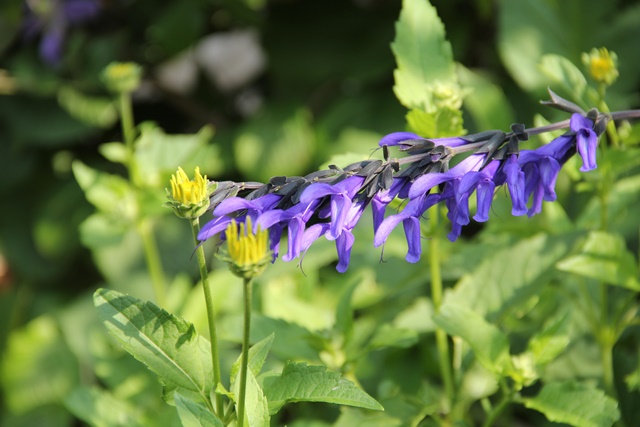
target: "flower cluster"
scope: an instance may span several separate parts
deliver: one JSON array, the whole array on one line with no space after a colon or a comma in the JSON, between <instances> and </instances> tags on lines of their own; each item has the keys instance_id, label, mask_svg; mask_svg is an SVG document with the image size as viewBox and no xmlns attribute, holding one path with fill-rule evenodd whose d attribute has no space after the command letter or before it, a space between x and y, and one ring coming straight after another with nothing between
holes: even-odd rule
<instances>
[{"instance_id":1,"label":"flower cluster","mask_svg":"<svg viewBox=\"0 0 640 427\"><path fill-rule=\"evenodd\" d=\"M384 160L368 160L352 164L343 169L334 167L302 177L274 177L266 184L221 182L210 198L214 219L204 225L197 238L202 241L219 234L224 241L226 227L234 220L244 222L249 219L254 226L269 230L270 249L274 260L278 257L280 240L286 228L287 235L287 252L281 257L286 261L301 257L314 241L322 236L335 242L339 259L337 270L343 272L347 269L354 240L352 232L367 207L372 206L375 247L383 245L394 228L402 222L408 245L407 261L416 262L421 256L420 219L430 207L442 202L446 205L452 226L448 238L454 242L460 235L463 226L470 223L469 199L475 193L477 209L473 219L479 222L487 221L496 188L506 184L512 203L512 214L533 216L541 211L542 202L556 200L555 182L562 165L577 152L582 158L582 172L595 169L598 137L604 130L608 117L593 110L587 114L578 107L550 92L553 99L545 104L572 112L571 120L555 128L550 127L527 130L523 125L513 125L511 132L489 131L463 137L426 139L409 132L393 133L384 137L379 144L383 148ZM528 139L529 135L568 126L569 130L548 144L534 150L519 150L520 143ZM402 211L386 216L387 207L396 198L404 200L405 205ZM389 159L389 147L394 147L407 155L400 159ZM451 159L463 153L470 154L454 166L448 167ZM237 195L249 191L243 198Z\"/></svg>"}]
</instances>

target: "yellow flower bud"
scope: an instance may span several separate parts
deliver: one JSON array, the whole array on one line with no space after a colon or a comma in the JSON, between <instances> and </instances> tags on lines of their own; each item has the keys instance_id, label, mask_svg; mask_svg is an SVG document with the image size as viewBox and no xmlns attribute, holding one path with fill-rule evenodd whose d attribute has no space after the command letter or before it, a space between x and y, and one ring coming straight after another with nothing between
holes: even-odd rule
<instances>
[{"instance_id":1,"label":"yellow flower bud","mask_svg":"<svg viewBox=\"0 0 640 427\"><path fill-rule=\"evenodd\" d=\"M140 66L134 63L129 62L125 63L113 62L106 67L102 76L106 86L110 90L117 93L131 93L139 87L141 78L142 70Z\"/></svg>"},{"instance_id":2,"label":"yellow flower bud","mask_svg":"<svg viewBox=\"0 0 640 427\"><path fill-rule=\"evenodd\" d=\"M176 172L172 177L170 182L172 191L166 190L169 199L168 206L173 208L175 213L180 217L187 218L195 218L201 216L209 206L208 181L206 175L202 176L198 167L195 168L194 179L191 181L187 175L180 166Z\"/></svg>"},{"instance_id":3,"label":"yellow flower bud","mask_svg":"<svg viewBox=\"0 0 640 427\"><path fill-rule=\"evenodd\" d=\"M617 67L617 56L614 52L610 52L605 48L594 48L588 53L582 53L582 60L592 78L599 83L603 83L608 86L612 85L617 78L619 74Z\"/></svg>"},{"instance_id":4,"label":"yellow flower bud","mask_svg":"<svg viewBox=\"0 0 640 427\"><path fill-rule=\"evenodd\" d=\"M237 276L247 279L253 278L261 274L271 259L271 252L269 248L269 234L268 230L262 230L259 225L254 234L251 222L251 218L248 217L246 223L238 223L233 219L226 230L227 246L227 252L220 257L229 263L231 271Z\"/></svg>"}]
</instances>

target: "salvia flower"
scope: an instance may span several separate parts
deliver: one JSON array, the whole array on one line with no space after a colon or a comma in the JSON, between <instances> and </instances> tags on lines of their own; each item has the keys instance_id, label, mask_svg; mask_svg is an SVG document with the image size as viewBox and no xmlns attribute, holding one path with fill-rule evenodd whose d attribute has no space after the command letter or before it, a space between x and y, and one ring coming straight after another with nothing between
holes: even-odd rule
<instances>
[{"instance_id":1,"label":"salvia flower","mask_svg":"<svg viewBox=\"0 0 640 427\"><path fill-rule=\"evenodd\" d=\"M59 64L62 58L65 37L70 27L86 22L97 15L100 9L100 3L96 0L26 0L26 14L24 22L23 31L26 38L33 38L38 34L42 34L39 49L40 56L47 65L55 66Z\"/></svg>"},{"instance_id":2,"label":"salvia flower","mask_svg":"<svg viewBox=\"0 0 640 427\"><path fill-rule=\"evenodd\" d=\"M611 116L593 110L588 113L550 91L551 100L544 103L572 114L570 120L554 125L527 130L523 125L513 125L510 132L488 131L466 136L428 139L411 132L398 132L387 135L378 143L383 151L383 160L366 160L349 165L343 169L334 166L302 177L274 177L267 184L221 182L211 196L211 206L214 218L203 227L198 237L202 241L217 235L223 241L238 233L228 228L235 222L257 224L261 230L269 230L270 252L272 262L279 256L279 243L286 230L287 250L283 257L285 261L301 258L313 243L322 237L335 242L338 258L337 271L347 271L355 238L352 232L370 205L373 218L374 246L379 247L385 243L393 229L402 223L408 246L406 261L417 262L422 255L420 223L431 207L442 202L446 207L451 226L448 238L454 242L461 234L463 227L473 221L482 222L487 221L496 189L505 184L510 196L513 215L535 215L541 211L543 201L556 200L555 185L559 171L570 157L577 153L582 157L581 171L586 172L596 168L596 153L598 140ZM548 144L533 150L520 150L521 143L527 141L530 133L540 133L566 127L570 129ZM387 216L388 206L397 198L401 201L399 209ZM398 159L389 157L390 146L405 156ZM470 212L469 200L476 197L476 212ZM463 159L450 168L451 159L465 155Z\"/></svg>"}]
</instances>

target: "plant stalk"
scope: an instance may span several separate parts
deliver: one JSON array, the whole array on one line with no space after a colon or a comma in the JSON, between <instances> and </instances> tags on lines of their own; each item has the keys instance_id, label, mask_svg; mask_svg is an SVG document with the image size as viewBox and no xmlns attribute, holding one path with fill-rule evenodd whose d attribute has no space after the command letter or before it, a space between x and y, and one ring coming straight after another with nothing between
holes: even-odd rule
<instances>
[{"instance_id":1,"label":"plant stalk","mask_svg":"<svg viewBox=\"0 0 640 427\"><path fill-rule=\"evenodd\" d=\"M246 388L248 364L248 360L250 332L252 293L252 280L248 278L243 278L244 292L244 327L242 347L241 362L240 379L238 403L237 427L244 427L245 406Z\"/></svg>"},{"instance_id":2,"label":"plant stalk","mask_svg":"<svg viewBox=\"0 0 640 427\"><path fill-rule=\"evenodd\" d=\"M213 372L214 388L221 382L221 374L216 323L216 319L212 293L209 281L204 249L197 238L200 229L199 218L194 218L190 220L194 241L196 245L196 252L205 300L209 332ZM216 393L215 404L215 411L219 418L224 418L224 400L222 395Z\"/></svg>"}]
</instances>

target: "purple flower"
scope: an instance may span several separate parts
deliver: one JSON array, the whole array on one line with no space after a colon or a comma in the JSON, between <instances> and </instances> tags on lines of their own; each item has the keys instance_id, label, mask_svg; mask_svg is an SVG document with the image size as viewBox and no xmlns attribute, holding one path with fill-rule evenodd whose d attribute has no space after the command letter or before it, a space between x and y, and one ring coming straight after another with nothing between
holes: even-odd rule
<instances>
[{"instance_id":1,"label":"purple flower","mask_svg":"<svg viewBox=\"0 0 640 427\"><path fill-rule=\"evenodd\" d=\"M384 146L394 146L403 145L404 140L405 141L427 140L426 139L416 134L409 132L396 132L387 135L380 140L378 145L381 147ZM447 138L427 139L437 145L445 145L449 147L456 147L470 143L469 142L459 137L445 137Z\"/></svg>"},{"instance_id":2,"label":"purple flower","mask_svg":"<svg viewBox=\"0 0 640 427\"><path fill-rule=\"evenodd\" d=\"M24 23L23 32L26 38L34 38L37 34L42 33L39 50L41 58L49 65L58 65L61 59L65 35L69 27L86 22L97 14L100 8L99 0L33 0L26 2L28 8Z\"/></svg>"},{"instance_id":3,"label":"purple flower","mask_svg":"<svg viewBox=\"0 0 640 427\"><path fill-rule=\"evenodd\" d=\"M596 153L598 142L598 137L593 129L593 122L589 119L579 114L573 114L570 121L570 129L574 132L576 132L576 148L583 161L583 165L579 170L583 172L591 171L597 167L596 160Z\"/></svg>"},{"instance_id":4,"label":"purple flower","mask_svg":"<svg viewBox=\"0 0 640 427\"><path fill-rule=\"evenodd\" d=\"M274 208L280 200L281 196L273 194L267 194L253 200L249 200L238 197L232 197L227 199L222 202L215 208L213 213L215 218L204 225L197 236L198 240L204 241L212 237L217 234L224 232L234 216L228 216L242 210L247 212L234 218L239 222L244 222L247 215L251 218L254 228L257 227L257 221L259 216L266 211ZM280 240L282 229L272 228L270 232L271 249L275 254ZM220 237L224 240L224 234Z\"/></svg>"}]
</instances>

